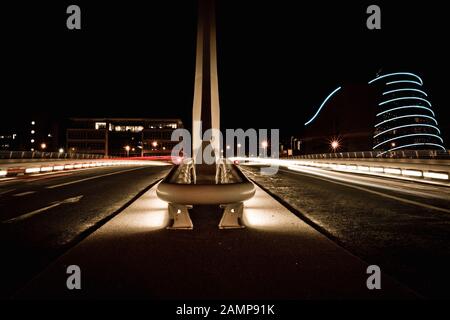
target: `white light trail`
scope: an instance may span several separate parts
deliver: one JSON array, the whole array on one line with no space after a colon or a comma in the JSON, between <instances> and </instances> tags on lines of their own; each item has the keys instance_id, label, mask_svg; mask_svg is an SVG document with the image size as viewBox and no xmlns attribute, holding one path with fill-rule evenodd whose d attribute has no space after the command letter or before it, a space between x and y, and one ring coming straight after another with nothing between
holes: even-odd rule
<instances>
[{"instance_id":1,"label":"white light trail","mask_svg":"<svg viewBox=\"0 0 450 320\"><path fill-rule=\"evenodd\" d=\"M342 88L340 87L339 87L334 90L334 91L330 93L322 103L321 105L318 109L314 116L308 121L304 124L305 126L309 124L317 117L321 110L330 98Z\"/></svg>"},{"instance_id":2,"label":"white light trail","mask_svg":"<svg viewBox=\"0 0 450 320\"><path fill-rule=\"evenodd\" d=\"M439 134L440 134L440 129L435 126L427 124L407 124L409 125L405 125L392 128L386 130L382 132L375 135L374 134L374 138L375 138L390 131L391 131L404 128L407 127L412 127L421 126L430 127L436 129Z\"/></svg>"},{"instance_id":3,"label":"white light trail","mask_svg":"<svg viewBox=\"0 0 450 320\"><path fill-rule=\"evenodd\" d=\"M437 124L438 124L436 120L432 117L425 115L415 114L411 114L413 115L408 115L400 116L388 119L379 123L374 126L377 127L385 123L400 119L405 118L411 118L418 117L427 118L432 120Z\"/></svg>"},{"instance_id":4,"label":"white light trail","mask_svg":"<svg viewBox=\"0 0 450 320\"><path fill-rule=\"evenodd\" d=\"M432 107L431 103L427 100L423 98L411 96L407 96L409 97L401 97L392 99L385 101L382 102L377 105L381 106L385 104L397 101L406 100L417 100L425 102L431 107Z\"/></svg>"},{"instance_id":5,"label":"white light trail","mask_svg":"<svg viewBox=\"0 0 450 320\"><path fill-rule=\"evenodd\" d=\"M423 86L423 82L421 78L417 75L413 73L407 72L398 72L396 73L392 73L379 76L375 78L368 82L368 84L370 84L381 79L388 77L402 75L410 76L414 77L419 80L421 86L422 84Z\"/></svg>"},{"instance_id":6,"label":"white light trail","mask_svg":"<svg viewBox=\"0 0 450 320\"><path fill-rule=\"evenodd\" d=\"M429 108L424 106L414 105L410 105L412 106L403 106L390 109L383 111L375 115L378 116L379 116L386 113L398 110L404 109L415 108L419 109L423 109L427 110L431 112L434 117L435 115L432 109Z\"/></svg>"},{"instance_id":7,"label":"white light trail","mask_svg":"<svg viewBox=\"0 0 450 320\"><path fill-rule=\"evenodd\" d=\"M418 136L429 136L437 138L443 143L443 139L439 136L434 134L424 133L418 133L416 134L410 134L398 136L384 141L374 146L373 149L375 149L380 146L386 143L397 140L403 138Z\"/></svg>"},{"instance_id":8,"label":"white light trail","mask_svg":"<svg viewBox=\"0 0 450 320\"><path fill-rule=\"evenodd\" d=\"M418 92L426 96L429 96L423 91L418 89L410 88L401 88L403 89L398 89L387 91L381 94L384 95L385 95L397 92L409 91L413 91Z\"/></svg>"}]
</instances>

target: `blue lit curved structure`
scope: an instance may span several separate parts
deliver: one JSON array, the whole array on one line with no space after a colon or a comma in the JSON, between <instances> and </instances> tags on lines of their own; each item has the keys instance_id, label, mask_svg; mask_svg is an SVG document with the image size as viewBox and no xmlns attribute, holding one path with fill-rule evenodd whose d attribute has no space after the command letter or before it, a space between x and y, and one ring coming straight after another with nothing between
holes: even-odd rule
<instances>
[{"instance_id":1,"label":"blue lit curved structure","mask_svg":"<svg viewBox=\"0 0 450 320\"><path fill-rule=\"evenodd\" d=\"M439 127L429 98L423 87L423 81L418 75L408 72L399 72L381 75L368 82L369 85L377 86L380 92L380 98L378 102L378 109L375 122L373 140L373 150L379 151L383 154L392 151L407 149L445 150Z\"/></svg>"}]
</instances>

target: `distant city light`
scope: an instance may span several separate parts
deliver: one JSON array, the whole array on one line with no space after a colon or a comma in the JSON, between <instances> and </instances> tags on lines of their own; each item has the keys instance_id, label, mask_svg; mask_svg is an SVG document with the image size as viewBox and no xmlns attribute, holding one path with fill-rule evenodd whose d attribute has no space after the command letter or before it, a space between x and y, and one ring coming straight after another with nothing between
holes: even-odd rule
<instances>
[{"instance_id":1,"label":"distant city light","mask_svg":"<svg viewBox=\"0 0 450 320\"><path fill-rule=\"evenodd\" d=\"M33 143L36 141L33 139L31 139L30 142Z\"/></svg>"},{"instance_id":2,"label":"distant city light","mask_svg":"<svg viewBox=\"0 0 450 320\"><path fill-rule=\"evenodd\" d=\"M35 134L35 130L31 130L31 134Z\"/></svg>"},{"instance_id":3,"label":"distant city light","mask_svg":"<svg viewBox=\"0 0 450 320\"><path fill-rule=\"evenodd\" d=\"M47 147L46 143L41 143L40 147L42 148L40 149L46 149Z\"/></svg>"},{"instance_id":4,"label":"distant city light","mask_svg":"<svg viewBox=\"0 0 450 320\"><path fill-rule=\"evenodd\" d=\"M157 147L158 145L157 141L153 141L152 144L153 147Z\"/></svg>"},{"instance_id":5,"label":"distant city light","mask_svg":"<svg viewBox=\"0 0 450 320\"><path fill-rule=\"evenodd\" d=\"M59 148L59 153L64 153L64 149L63 148Z\"/></svg>"},{"instance_id":6,"label":"distant city light","mask_svg":"<svg viewBox=\"0 0 450 320\"><path fill-rule=\"evenodd\" d=\"M267 141L263 141L261 144L263 148L267 148L268 144L268 142Z\"/></svg>"},{"instance_id":7,"label":"distant city light","mask_svg":"<svg viewBox=\"0 0 450 320\"><path fill-rule=\"evenodd\" d=\"M31 125L35 125L35 121L31 121Z\"/></svg>"},{"instance_id":8,"label":"distant city light","mask_svg":"<svg viewBox=\"0 0 450 320\"><path fill-rule=\"evenodd\" d=\"M48 137L52 137L52 136L49 132Z\"/></svg>"},{"instance_id":9,"label":"distant city light","mask_svg":"<svg viewBox=\"0 0 450 320\"><path fill-rule=\"evenodd\" d=\"M228 146L227 144L226 149L229 150L230 148L229 144Z\"/></svg>"},{"instance_id":10,"label":"distant city light","mask_svg":"<svg viewBox=\"0 0 450 320\"><path fill-rule=\"evenodd\" d=\"M128 146L126 146L123 148L127 151L130 151L130 146L126 145Z\"/></svg>"},{"instance_id":11,"label":"distant city light","mask_svg":"<svg viewBox=\"0 0 450 320\"><path fill-rule=\"evenodd\" d=\"M331 143L331 147L334 151L335 150L339 148L339 141L337 140L333 140Z\"/></svg>"},{"instance_id":12,"label":"distant city light","mask_svg":"<svg viewBox=\"0 0 450 320\"><path fill-rule=\"evenodd\" d=\"M240 143L236 145L238 146L236 147L241 148L242 145Z\"/></svg>"}]
</instances>

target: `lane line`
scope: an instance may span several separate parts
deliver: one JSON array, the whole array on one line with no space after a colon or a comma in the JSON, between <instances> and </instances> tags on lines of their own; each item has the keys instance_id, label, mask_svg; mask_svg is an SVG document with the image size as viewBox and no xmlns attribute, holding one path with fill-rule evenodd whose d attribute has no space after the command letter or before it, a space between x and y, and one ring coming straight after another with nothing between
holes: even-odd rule
<instances>
[{"instance_id":1,"label":"lane line","mask_svg":"<svg viewBox=\"0 0 450 320\"><path fill-rule=\"evenodd\" d=\"M24 192L12 195L12 196L16 197L20 197L36 193L36 191L28 191Z\"/></svg>"},{"instance_id":2,"label":"lane line","mask_svg":"<svg viewBox=\"0 0 450 320\"><path fill-rule=\"evenodd\" d=\"M17 189L10 189L8 190L2 191L1 190L0 195L8 194L7 193L15 191Z\"/></svg>"},{"instance_id":3,"label":"lane line","mask_svg":"<svg viewBox=\"0 0 450 320\"><path fill-rule=\"evenodd\" d=\"M5 224L12 223L22 221L26 219L30 218L38 214L63 204L74 203L80 201L83 196L84 195L82 195L70 198L60 201L55 202L48 206L33 211L8 220L2 221L2 223L7 223Z\"/></svg>"},{"instance_id":4,"label":"lane line","mask_svg":"<svg viewBox=\"0 0 450 320\"><path fill-rule=\"evenodd\" d=\"M340 182L325 178L321 177L317 177L316 175L313 175L314 178L325 181L345 186L363 191L377 195L383 197L395 200L401 202L418 206L433 210L439 211L447 213L450 213L450 209L447 209L415 201L391 195L366 188L357 186L351 184ZM302 175L302 172L290 171L286 171L282 170L282 171Z\"/></svg>"},{"instance_id":5,"label":"lane line","mask_svg":"<svg viewBox=\"0 0 450 320\"><path fill-rule=\"evenodd\" d=\"M45 187L48 189L52 189L74 184L99 178L113 175L123 173L141 169L145 168L147 167L138 167L140 168L136 168L124 170L96 176L92 177L90 177L74 181L63 183Z\"/></svg>"}]
</instances>

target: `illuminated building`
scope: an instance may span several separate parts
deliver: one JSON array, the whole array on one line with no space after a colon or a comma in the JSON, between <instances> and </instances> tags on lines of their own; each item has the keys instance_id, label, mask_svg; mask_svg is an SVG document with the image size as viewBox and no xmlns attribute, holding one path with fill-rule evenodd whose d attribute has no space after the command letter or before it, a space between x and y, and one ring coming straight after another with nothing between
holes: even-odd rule
<instances>
[{"instance_id":1,"label":"illuminated building","mask_svg":"<svg viewBox=\"0 0 450 320\"><path fill-rule=\"evenodd\" d=\"M171 142L171 135L174 130L179 128L183 128L183 122L179 119L158 119L136 118L72 118L66 133L66 148L67 152L98 154L118 156L169 155L173 147L177 142ZM128 146L128 151L124 148Z\"/></svg>"},{"instance_id":2,"label":"illuminated building","mask_svg":"<svg viewBox=\"0 0 450 320\"><path fill-rule=\"evenodd\" d=\"M372 150L385 152L409 149L416 150L445 150L443 141L436 116L428 95L425 90L423 81L418 75L407 72L399 72L381 75L370 81L369 85L374 86L378 93L376 117L374 126L373 145Z\"/></svg>"}]
</instances>

